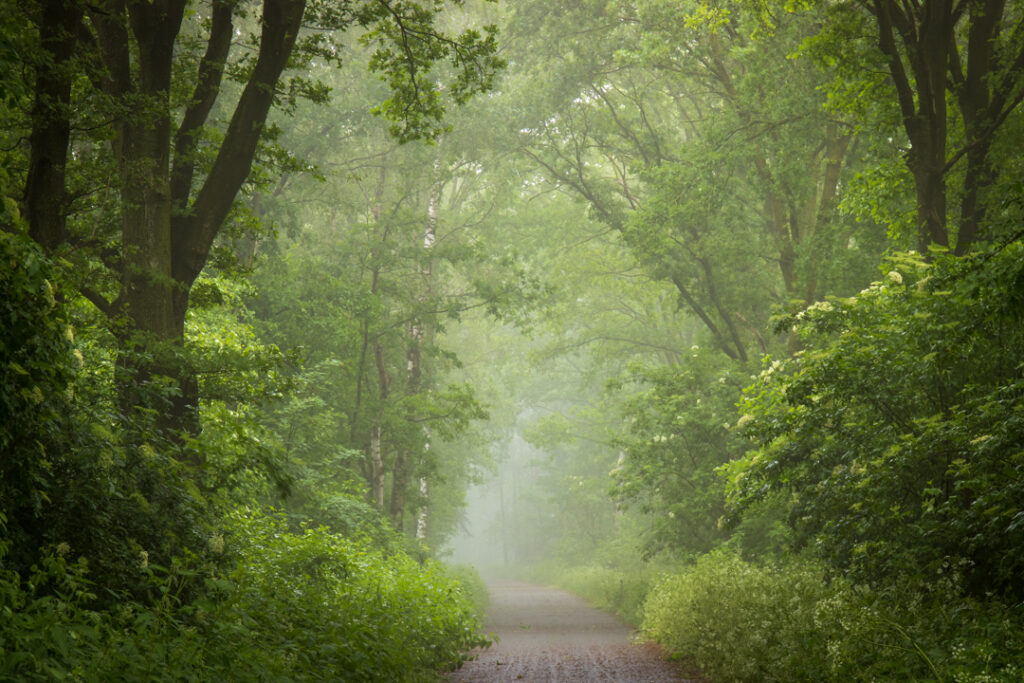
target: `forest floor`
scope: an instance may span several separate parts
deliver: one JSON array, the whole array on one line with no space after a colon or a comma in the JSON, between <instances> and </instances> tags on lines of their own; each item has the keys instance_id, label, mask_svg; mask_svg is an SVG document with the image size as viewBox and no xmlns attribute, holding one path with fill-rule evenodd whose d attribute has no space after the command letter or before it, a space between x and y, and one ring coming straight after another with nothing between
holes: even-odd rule
<instances>
[{"instance_id":1,"label":"forest floor","mask_svg":"<svg viewBox=\"0 0 1024 683\"><path fill-rule=\"evenodd\" d=\"M485 630L499 637L499 641L449 677L450 681L459 683L524 681L554 683L591 682L652 683L675 681L703 681L679 663L666 661L660 649L655 644L635 644L631 628L609 614L593 609L578 597L558 590L515 581L492 581L487 584L491 594L490 612Z\"/></svg>"}]
</instances>

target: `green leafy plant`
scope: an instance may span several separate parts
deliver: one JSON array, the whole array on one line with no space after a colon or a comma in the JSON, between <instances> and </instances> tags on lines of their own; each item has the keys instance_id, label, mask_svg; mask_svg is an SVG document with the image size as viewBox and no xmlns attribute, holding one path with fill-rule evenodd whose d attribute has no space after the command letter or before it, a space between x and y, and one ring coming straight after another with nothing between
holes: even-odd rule
<instances>
[{"instance_id":1,"label":"green leafy plant","mask_svg":"<svg viewBox=\"0 0 1024 683\"><path fill-rule=\"evenodd\" d=\"M939 576L956 569L968 594L978 597L994 594L1018 598L1024 595L1024 510L1020 507L1024 496L1024 375L1020 360L1024 353L1024 244L1015 241L962 259L940 258L931 266L915 254L894 257L883 279L850 299L830 299L779 320L779 327L799 329L805 349L790 360L769 362L743 401L742 427L758 447L726 466L734 517L770 493L789 499L789 520L799 542L821 549L832 565L854 579L880 585L895 578Z\"/></svg>"},{"instance_id":2,"label":"green leafy plant","mask_svg":"<svg viewBox=\"0 0 1024 683\"><path fill-rule=\"evenodd\" d=\"M693 565L664 576L653 588L644 606L642 632L698 666L714 681L877 681L908 680L955 681L1011 681L1019 679L1024 627L1018 608L1002 602L965 600L955 582L940 580L926 587L911 581L879 591L856 587L843 579L826 579L826 566L815 560L793 558L771 565L745 561L732 551L721 550L704 555Z\"/></svg>"}]
</instances>

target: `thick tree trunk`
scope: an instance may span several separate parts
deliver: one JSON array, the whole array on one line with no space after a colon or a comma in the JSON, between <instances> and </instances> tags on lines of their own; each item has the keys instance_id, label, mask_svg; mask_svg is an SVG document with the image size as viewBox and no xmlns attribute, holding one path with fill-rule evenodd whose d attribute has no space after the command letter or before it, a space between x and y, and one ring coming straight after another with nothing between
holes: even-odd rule
<instances>
[{"instance_id":1,"label":"thick tree trunk","mask_svg":"<svg viewBox=\"0 0 1024 683\"><path fill-rule=\"evenodd\" d=\"M122 266L119 310L130 324L122 338L119 364L126 373L120 386L122 408L127 414L139 408L156 416L156 426L172 438L180 429L188 429L187 413L182 413L182 393L179 379L187 374L182 364L184 318L175 308L177 282L172 277L171 197L170 190L170 91L174 46L183 18L184 2L161 2L150 4L133 3L128 7L129 23L139 45L137 82L131 87L137 92L120 130L118 144L122 199Z\"/></svg>"},{"instance_id":2,"label":"thick tree trunk","mask_svg":"<svg viewBox=\"0 0 1024 683\"><path fill-rule=\"evenodd\" d=\"M952 0L929 0L919 6L904 6L892 0L872 0L871 9L877 19L879 31L879 46L888 59L889 71L896 89L904 126L911 144L906 163L914 178L917 214L917 237L919 249L927 256L930 245L949 246L946 216L946 188L945 181L947 142L946 77L950 46L955 46L953 31L956 23ZM897 34L905 47L907 63L913 76L911 81L896 39Z\"/></svg>"},{"instance_id":3,"label":"thick tree trunk","mask_svg":"<svg viewBox=\"0 0 1024 683\"><path fill-rule=\"evenodd\" d=\"M946 187L944 171L945 161L945 145L933 145L930 140L928 144L919 144L911 153L908 163L914 177L917 219L918 250L927 257L931 244L948 248L949 242L946 222Z\"/></svg>"},{"instance_id":4,"label":"thick tree trunk","mask_svg":"<svg viewBox=\"0 0 1024 683\"><path fill-rule=\"evenodd\" d=\"M55 249L65 240L66 212L65 168L70 140L70 102L73 72L70 62L76 48L78 26L83 14L82 7L74 0L46 0L35 18L39 31L42 62L36 74L29 162L24 202L31 237L49 252Z\"/></svg>"},{"instance_id":5,"label":"thick tree trunk","mask_svg":"<svg viewBox=\"0 0 1024 683\"><path fill-rule=\"evenodd\" d=\"M956 255L966 254L977 240L983 237L982 233L987 214L987 208L981 193L996 179L989 156L993 136L1008 105L1012 108L1012 87L1006 87L1019 79L1019 72L1024 65L1024 46L1014 46L1018 53L998 60L996 45L1005 8L1005 0L979 0L971 6L967 50L968 60L964 74L955 60L950 68L965 129L966 168L964 175L959 226L955 250ZM1013 65L999 78L994 78L993 69L1000 61Z\"/></svg>"},{"instance_id":6,"label":"thick tree trunk","mask_svg":"<svg viewBox=\"0 0 1024 683\"><path fill-rule=\"evenodd\" d=\"M988 155L990 145L988 140L978 139L973 142L967 141L970 146L966 155L967 164L963 186L963 195L961 203L960 223L956 241L955 254L959 256L965 255L979 238L987 213L987 209L981 196L982 191L991 185L995 177Z\"/></svg>"},{"instance_id":7,"label":"thick tree trunk","mask_svg":"<svg viewBox=\"0 0 1024 683\"><path fill-rule=\"evenodd\" d=\"M260 48L251 76L240 97L210 173L191 202L198 135L216 101L232 32L233 0L214 2L208 48L200 65L195 91L174 139L175 157L172 170L170 92L175 47L186 4L185 0L159 0L125 3L121 0L109 0L91 9L97 47L108 71L103 86L111 97L131 96L132 107L120 121L114 147L119 164L123 196L121 293L109 310L127 321L119 364L122 402L126 409L143 408L158 416L157 425L172 436L199 432L198 382L193 369L184 362L184 328L191 286L204 267L217 234L249 172L278 81L294 46L305 5L304 0L264 0ZM130 30L138 47L138 69L132 69ZM170 378L158 392L158 377Z\"/></svg>"}]
</instances>

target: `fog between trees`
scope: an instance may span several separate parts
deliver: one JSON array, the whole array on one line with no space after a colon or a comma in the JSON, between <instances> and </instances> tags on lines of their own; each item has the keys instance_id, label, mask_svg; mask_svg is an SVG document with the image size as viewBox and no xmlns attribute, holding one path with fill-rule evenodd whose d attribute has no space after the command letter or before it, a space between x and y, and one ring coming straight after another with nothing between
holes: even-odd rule
<instances>
[{"instance_id":1,"label":"fog between trees","mask_svg":"<svg viewBox=\"0 0 1024 683\"><path fill-rule=\"evenodd\" d=\"M0 443L0 601L11 618L0 626L0 678L98 677L124 671L136 678L430 680L478 644L483 592L476 570L560 584L617 613L716 680L1016 680L1020 674L1024 556L1022 297L1024 26L1019 1L711 3L670 0L550 2L110 1L44 0L4 4L0 55L3 421Z\"/></svg>"}]
</instances>

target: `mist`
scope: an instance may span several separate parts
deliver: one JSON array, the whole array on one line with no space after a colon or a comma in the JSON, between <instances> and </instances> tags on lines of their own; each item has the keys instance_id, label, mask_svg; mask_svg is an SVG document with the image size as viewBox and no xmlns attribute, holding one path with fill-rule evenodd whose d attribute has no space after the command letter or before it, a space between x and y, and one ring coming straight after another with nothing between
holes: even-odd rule
<instances>
[{"instance_id":1,"label":"mist","mask_svg":"<svg viewBox=\"0 0 1024 683\"><path fill-rule=\"evenodd\" d=\"M582 663L576 635L606 627L615 642L590 641L600 652L629 651L633 630L716 680L1020 680L1024 649L1024 76L1024 0L802 2L689 0L146 0L0 0L0 615L0 679L435 680L490 643L484 625L566 627L553 603L580 617L558 657Z\"/></svg>"}]
</instances>

